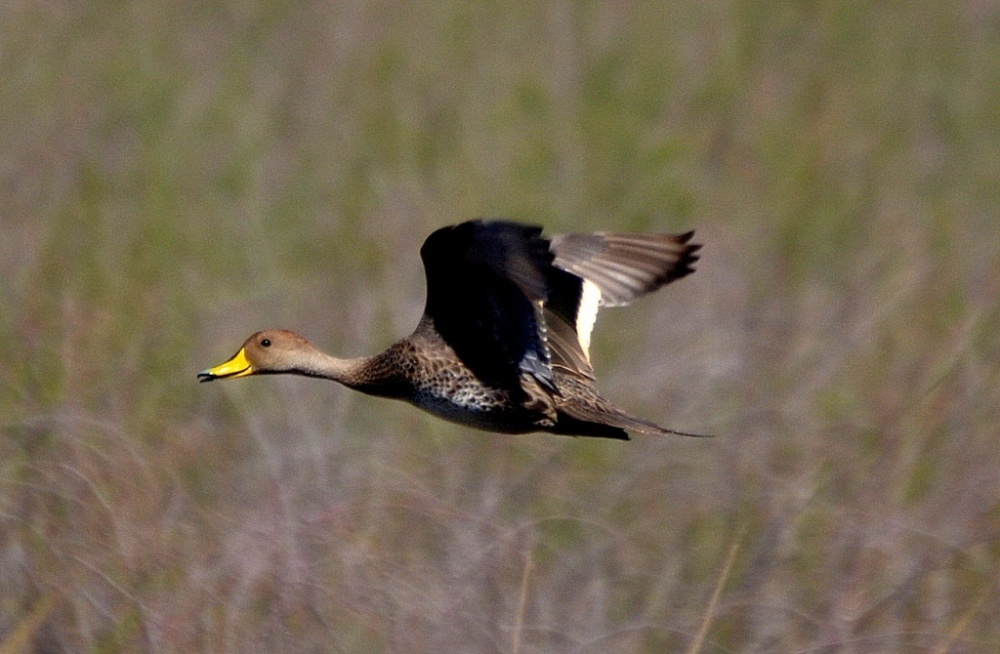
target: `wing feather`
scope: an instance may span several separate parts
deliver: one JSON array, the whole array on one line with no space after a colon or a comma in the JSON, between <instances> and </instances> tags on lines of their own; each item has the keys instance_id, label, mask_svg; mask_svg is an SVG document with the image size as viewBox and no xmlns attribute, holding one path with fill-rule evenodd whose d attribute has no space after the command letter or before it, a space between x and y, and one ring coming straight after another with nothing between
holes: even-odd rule
<instances>
[{"instance_id":1,"label":"wing feather","mask_svg":"<svg viewBox=\"0 0 1000 654\"><path fill-rule=\"evenodd\" d=\"M520 374L527 371L548 387L553 385L544 323L539 312L549 294L548 280L554 256L549 250L547 240L541 238L541 228L507 221L476 220L439 229L428 237L421 249L427 281L427 301L424 314L432 320L437 331L475 375L489 386L517 389Z\"/></svg>"},{"instance_id":2,"label":"wing feather","mask_svg":"<svg viewBox=\"0 0 1000 654\"><path fill-rule=\"evenodd\" d=\"M590 338L599 306L621 306L676 279L692 273L700 245L690 243L693 234L639 234L617 233L567 234L546 239L541 236L541 228L502 220L476 220L440 229L430 235L421 249L427 280L426 316L474 374L489 386L519 388L521 374L529 373L550 390L556 390L552 371L554 367L591 382L594 377L589 355Z\"/></svg>"},{"instance_id":3,"label":"wing feather","mask_svg":"<svg viewBox=\"0 0 1000 654\"><path fill-rule=\"evenodd\" d=\"M621 306L672 281L692 273L701 245L689 243L694 232L679 234L603 233L567 234L552 237L550 246L555 256L554 265L595 284L601 290L601 306Z\"/></svg>"}]
</instances>

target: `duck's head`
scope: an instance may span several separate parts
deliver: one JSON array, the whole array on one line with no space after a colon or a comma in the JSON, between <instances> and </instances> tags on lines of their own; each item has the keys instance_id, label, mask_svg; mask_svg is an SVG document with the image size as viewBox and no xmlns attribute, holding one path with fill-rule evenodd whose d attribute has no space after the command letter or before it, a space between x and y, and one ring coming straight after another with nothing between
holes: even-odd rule
<instances>
[{"instance_id":1,"label":"duck's head","mask_svg":"<svg viewBox=\"0 0 1000 654\"><path fill-rule=\"evenodd\" d=\"M228 360L216 366L197 373L198 378L202 382L241 377L256 374L266 374L293 373L301 370L303 361L317 352L310 342L301 336L289 330L271 329L258 332L249 337L235 355Z\"/></svg>"}]
</instances>

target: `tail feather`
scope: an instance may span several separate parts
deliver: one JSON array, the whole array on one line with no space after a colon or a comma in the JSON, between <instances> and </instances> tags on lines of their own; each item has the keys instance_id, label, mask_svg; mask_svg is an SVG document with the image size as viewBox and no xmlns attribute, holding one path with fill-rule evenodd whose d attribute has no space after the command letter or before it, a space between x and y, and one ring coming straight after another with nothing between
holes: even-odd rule
<instances>
[{"instance_id":1,"label":"tail feather","mask_svg":"<svg viewBox=\"0 0 1000 654\"><path fill-rule=\"evenodd\" d=\"M576 421L593 424L605 425L609 427L648 435L661 436L709 437L705 435L681 431L661 426L649 421L629 415L619 409L602 398L599 404L576 402L569 402L558 407L559 413L564 414Z\"/></svg>"},{"instance_id":2,"label":"tail feather","mask_svg":"<svg viewBox=\"0 0 1000 654\"><path fill-rule=\"evenodd\" d=\"M547 430L553 433L572 436L592 437L622 440L630 440L630 436L624 428L607 424L602 422L597 422L575 418L565 413L559 413L556 424Z\"/></svg>"}]
</instances>

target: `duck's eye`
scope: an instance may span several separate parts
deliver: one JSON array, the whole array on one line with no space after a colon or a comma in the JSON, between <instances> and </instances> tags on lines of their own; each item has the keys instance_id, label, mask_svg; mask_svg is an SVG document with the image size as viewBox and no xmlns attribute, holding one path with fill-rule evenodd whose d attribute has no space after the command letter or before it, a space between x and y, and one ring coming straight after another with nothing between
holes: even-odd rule
<instances>
[{"instance_id":1,"label":"duck's eye","mask_svg":"<svg viewBox=\"0 0 1000 654\"><path fill-rule=\"evenodd\" d=\"M260 343L262 347L270 347L271 345L271 340L267 338L264 338Z\"/></svg>"}]
</instances>

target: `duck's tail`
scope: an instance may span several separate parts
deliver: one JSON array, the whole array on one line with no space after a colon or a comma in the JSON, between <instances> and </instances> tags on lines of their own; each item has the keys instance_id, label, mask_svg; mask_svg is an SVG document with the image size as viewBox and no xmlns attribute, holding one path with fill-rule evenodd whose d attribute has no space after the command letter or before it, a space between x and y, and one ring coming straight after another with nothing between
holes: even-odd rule
<instances>
[{"instance_id":1,"label":"duck's tail","mask_svg":"<svg viewBox=\"0 0 1000 654\"><path fill-rule=\"evenodd\" d=\"M563 416L570 418L568 422L574 426L589 425L593 431L603 433L589 433L575 432L581 435L592 435L623 439L629 439L625 431L656 436L710 437L708 435L682 431L661 426L649 421L629 415L600 397L596 403L570 402L559 406L560 419L558 424L563 425Z\"/></svg>"}]
</instances>

